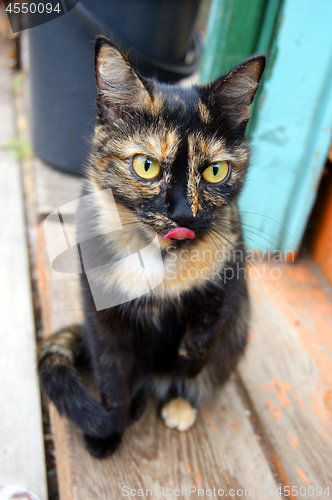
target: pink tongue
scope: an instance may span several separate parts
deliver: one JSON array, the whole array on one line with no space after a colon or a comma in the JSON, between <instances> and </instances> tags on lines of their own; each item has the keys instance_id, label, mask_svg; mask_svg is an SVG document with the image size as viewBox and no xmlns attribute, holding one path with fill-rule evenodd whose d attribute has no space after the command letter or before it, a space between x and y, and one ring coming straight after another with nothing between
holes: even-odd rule
<instances>
[{"instance_id":1,"label":"pink tongue","mask_svg":"<svg viewBox=\"0 0 332 500\"><path fill-rule=\"evenodd\" d=\"M182 240L187 238L192 239L196 238L195 237L195 233L192 231L186 228L182 227L178 227L174 229L173 229L164 236L164 237L168 239L173 238L173 239Z\"/></svg>"}]
</instances>

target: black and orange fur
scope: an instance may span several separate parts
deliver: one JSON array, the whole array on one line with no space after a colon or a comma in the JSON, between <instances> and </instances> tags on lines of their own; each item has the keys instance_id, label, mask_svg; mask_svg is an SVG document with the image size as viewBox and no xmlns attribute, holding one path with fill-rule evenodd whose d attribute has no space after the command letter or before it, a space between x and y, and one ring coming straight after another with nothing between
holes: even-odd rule
<instances>
[{"instance_id":1,"label":"black and orange fur","mask_svg":"<svg viewBox=\"0 0 332 500\"><path fill-rule=\"evenodd\" d=\"M39 374L46 392L61 412L65 412L84 432L88 449L94 456L105 457L115 450L127 425L141 415L148 397L156 394L160 400L161 414L170 401L182 399L188 401L188 408L194 408L230 375L245 347L247 339L248 303L246 284L243 274L235 271L241 267L243 255L241 228L236 203L248 167L249 153L245 135L251 104L265 66L265 56L255 56L210 84L186 89L143 78L134 71L119 50L107 39L99 37L96 42L95 62L98 91L96 129L84 193L94 193L97 199L91 222L81 213L80 231L84 232L89 225L101 234L101 251L110 252L119 259L147 245L156 234L165 234L178 225L191 229L196 235L194 240L160 240L166 273L164 281L149 293L114 307L96 311L86 275L82 277L85 318L84 329L65 329L44 342L39 349ZM83 352L90 358L102 400L101 405L85 391L75 370L75 361ZM110 187L126 233L125 242L107 233L107 200L100 198L99 193ZM162 167L162 176L152 180L139 179L132 168L132 157L138 153L153 157ZM125 297L136 278L129 269L119 268L116 273L99 276L105 287L114 282ZM214 162L225 160L231 165L227 179L219 184L209 184L202 179L202 171Z\"/></svg>"}]
</instances>

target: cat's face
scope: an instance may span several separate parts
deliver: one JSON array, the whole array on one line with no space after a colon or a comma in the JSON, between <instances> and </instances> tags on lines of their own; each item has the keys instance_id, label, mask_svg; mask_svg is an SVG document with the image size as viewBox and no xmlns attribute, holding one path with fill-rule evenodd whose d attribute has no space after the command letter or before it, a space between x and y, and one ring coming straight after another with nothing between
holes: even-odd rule
<instances>
[{"instance_id":1,"label":"cat's face","mask_svg":"<svg viewBox=\"0 0 332 500\"><path fill-rule=\"evenodd\" d=\"M250 113L250 107L265 65L265 58L261 56L252 58L225 76L208 85L186 89L141 78L134 71L116 48L104 38L98 38L96 44L96 77L98 88L97 108L98 114L93 153L92 168L89 173L91 181L101 189L111 188L120 212L130 217L146 231L157 233L165 246L171 238L177 240L201 238L213 229L223 211L230 207L241 189L248 164L249 152L245 138L245 129Z\"/></svg>"}]
</instances>

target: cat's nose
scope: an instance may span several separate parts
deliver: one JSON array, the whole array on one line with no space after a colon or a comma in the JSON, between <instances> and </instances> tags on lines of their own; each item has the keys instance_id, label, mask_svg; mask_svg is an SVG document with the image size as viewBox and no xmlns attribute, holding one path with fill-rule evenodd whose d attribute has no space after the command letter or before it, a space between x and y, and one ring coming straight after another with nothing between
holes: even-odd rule
<instances>
[{"instance_id":1,"label":"cat's nose","mask_svg":"<svg viewBox=\"0 0 332 500\"><path fill-rule=\"evenodd\" d=\"M176 222L179 227L185 227L190 228L195 219L193 216L184 216L178 215L180 216L172 217L172 219L175 223Z\"/></svg>"},{"instance_id":2,"label":"cat's nose","mask_svg":"<svg viewBox=\"0 0 332 500\"><path fill-rule=\"evenodd\" d=\"M178 191L171 194L173 195L169 197L169 215L172 220L177 223L177 226L191 228L190 227L195 220L188 198Z\"/></svg>"},{"instance_id":3,"label":"cat's nose","mask_svg":"<svg viewBox=\"0 0 332 500\"><path fill-rule=\"evenodd\" d=\"M189 206L185 207L177 206L170 214L170 216L173 221L177 223L177 226L190 228L190 227L195 220L195 219Z\"/></svg>"}]
</instances>

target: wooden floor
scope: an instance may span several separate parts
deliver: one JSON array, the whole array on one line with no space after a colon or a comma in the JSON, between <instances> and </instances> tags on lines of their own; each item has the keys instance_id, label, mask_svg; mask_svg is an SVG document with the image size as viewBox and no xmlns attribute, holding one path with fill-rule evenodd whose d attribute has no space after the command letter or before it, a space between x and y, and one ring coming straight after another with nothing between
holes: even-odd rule
<instances>
[{"instance_id":1,"label":"wooden floor","mask_svg":"<svg viewBox=\"0 0 332 500\"><path fill-rule=\"evenodd\" d=\"M16 132L12 94L10 90L12 79L5 48L0 40L0 237L0 249L0 365L0 499L8 499L1 487L19 484L38 495L41 500L47 500L45 461L44 452L40 395L36 369L36 345L29 263L27 248L27 240L20 166L18 159L13 153L12 146L15 142Z\"/></svg>"},{"instance_id":2,"label":"wooden floor","mask_svg":"<svg viewBox=\"0 0 332 500\"><path fill-rule=\"evenodd\" d=\"M252 307L249 346L239 368L209 406L201 408L195 427L183 434L166 428L157 416L153 403L140 420L126 431L123 444L114 456L101 461L92 458L85 449L81 432L51 406L51 415L56 451L60 500L110 500L122 498L127 489L144 490L144 498L158 498L145 489L165 488L165 498L188 497L198 499L209 489L237 499L249 495L254 498L278 499L285 486L290 486L290 498L327 498L327 487L332 495L332 294L319 270L309 257L292 265L273 262L247 267ZM50 168L37 159L23 162L23 176L29 227L35 238L32 247L31 262L37 278L44 334L48 335L60 327L83 321L77 275L62 274L52 270L45 246L43 222L45 217L57 207L77 198L81 188L81 179Z\"/></svg>"}]
</instances>

